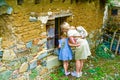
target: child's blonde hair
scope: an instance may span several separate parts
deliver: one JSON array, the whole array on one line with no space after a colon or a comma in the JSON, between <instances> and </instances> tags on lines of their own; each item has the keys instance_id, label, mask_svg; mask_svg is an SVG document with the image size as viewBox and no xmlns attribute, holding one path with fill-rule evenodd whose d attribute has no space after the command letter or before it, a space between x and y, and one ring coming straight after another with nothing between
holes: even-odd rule
<instances>
[{"instance_id":1,"label":"child's blonde hair","mask_svg":"<svg viewBox=\"0 0 120 80\"><path fill-rule=\"evenodd\" d=\"M61 32L61 39L63 37L67 37L67 34L65 32Z\"/></svg>"},{"instance_id":2,"label":"child's blonde hair","mask_svg":"<svg viewBox=\"0 0 120 80\"><path fill-rule=\"evenodd\" d=\"M69 29L70 27L70 26L67 22L63 22L63 25L62 23L61 28L65 29Z\"/></svg>"}]
</instances>

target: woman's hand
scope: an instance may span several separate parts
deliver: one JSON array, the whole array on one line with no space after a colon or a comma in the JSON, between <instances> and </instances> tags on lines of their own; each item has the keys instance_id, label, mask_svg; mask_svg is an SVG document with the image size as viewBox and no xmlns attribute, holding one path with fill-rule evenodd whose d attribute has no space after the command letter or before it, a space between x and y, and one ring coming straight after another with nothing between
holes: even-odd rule
<instances>
[{"instance_id":1,"label":"woman's hand","mask_svg":"<svg viewBox=\"0 0 120 80\"><path fill-rule=\"evenodd\" d=\"M76 44L76 47L80 46L80 44Z\"/></svg>"},{"instance_id":2,"label":"woman's hand","mask_svg":"<svg viewBox=\"0 0 120 80\"><path fill-rule=\"evenodd\" d=\"M70 38L69 36L69 40L71 44L72 43L75 44L76 42L75 38L71 36Z\"/></svg>"}]
</instances>

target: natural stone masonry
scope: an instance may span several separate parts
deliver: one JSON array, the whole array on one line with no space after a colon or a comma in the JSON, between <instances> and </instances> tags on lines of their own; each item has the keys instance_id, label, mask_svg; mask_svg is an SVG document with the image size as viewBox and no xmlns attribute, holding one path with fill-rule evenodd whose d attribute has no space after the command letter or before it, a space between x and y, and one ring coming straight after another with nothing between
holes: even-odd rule
<instances>
[{"instance_id":1,"label":"natural stone masonry","mask_svg":"<svg viewBox=\"0 0 120 80\"><path fill-rule=\"evenodd\" d=\"M28 70L28 65L29 67L28 62L24 62L21 66L19 70L20 73L25 72Z\"/></svg>"},{"instance_id":2,"label":"natural stone masonry","mask_svg":"<svg viewBox=\"0 0 120 80\"><path fill-rule=\"evenodd\" d=\"M84 26L91 36L87 38L93 49L94 46L92 46L96 43L95 41L96 37L92 36L96 34L94 31L95 30L100 27L101 27L102 22L102 18L103 14L100 8L99 1L93 1L90 3L88 2L76 4L77 3L70 4L70 0L67 0L63 3L56 1L51 4L50 2L46 0L42 0L40 4L35 5L33 2L33 0L29 1L28 0L24 0L24 3L21 5L16 5L16 1L12 0L11 1L7 0L6 1L12 6L13 10L13 13L10 15L0 15L0 35L2 36L1 47L4 49L1 49L1 52L3 52L3 56L2 59L3 59L0 65L1 69L0 75L0 79L7 80L30 80L32 76L32 80L38 78L42 78L42 77L47 75L48 72L50 72L54 71L54 67L61 65L61 64L58 60L58 59L57 55L54 55L58 52L53 50L55 48L47 50L46 44L47 42L46 24L42 24L42 22L38 20L32 21L30 21L31 12L33 12L36 14L35 16L39 17L47 14L48 10L54 12L62 12L68 11L72 12L73 15L67 18L66 21L70 23L70 24L74 26L78 26L80 25ZM60 14L58 13L57 13L59 18L60 16ZM93 32L90 31L92 30Z\"/></svg>"},{"instance_id":3,"label":"natural stone masonry","mask_svg":"<svg viewBox=\"0 0 120 80\"><path fill-rule=\"evenodd\" d=\"M59 61L57 56L48 56L46 61L46 65L47 69L50 69L56 66L57 66L61 65L60 61Z\"/></svg>"}]
</instances>

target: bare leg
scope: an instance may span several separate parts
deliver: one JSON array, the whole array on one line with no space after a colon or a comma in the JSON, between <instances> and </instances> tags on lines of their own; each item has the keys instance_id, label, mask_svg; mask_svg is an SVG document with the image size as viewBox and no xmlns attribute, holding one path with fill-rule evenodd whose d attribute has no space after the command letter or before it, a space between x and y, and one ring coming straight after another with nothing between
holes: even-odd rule
<instances>
[{"instance_id":1,"label":"bare leg","mask_svg":"<svg viewBox=\"0 0 120 80\"><path fill-rule=\"evenodd\" d=\"M64 61L63 64L65 72L66 77L67 76L71 73L69 72L68 71L68 65L69 65L68 61Z\"/></svg>"},{"instance_id":2,"label":"bare leg","mask_svg":"<svg viewBox=\"0 0 120 80\"><path fill-rule=\"evenodd\" d=\"M79 73L80 71L81 66L80 68L81 63L80 65L80 60L76 60L76 73Z\"/></svg>"},{"instance_id":3,"label":"bare leg","mask_svg":"<svg viewBox=\"0 0 120 80\"><path fill-rule=\"evenodd\" d=\"M68 68L69 64L68 61L66 61L67 70L68 72Z\"/></svg>"},{"instance_id":4,"label":"bare leg","mask_svg":"<svg viewBox=\"0 0 120 80\"><path fill-rule=\"evenodd\" d=\"M68 61L63 61L63 65L65 72L65 74L68 70Z\"/></svg>"},{"instance_id":5,"label":"bare leg","mask_svg":"<svg viewBox=\"0 0 120 80\"><path fill-rule=\"evenodd\" d=\"M84 61L82 60L80 60L80 72L82 72L83 65Z\"/></svg>"},{"instance_id":6,"label":"bare leg","mask_svg":"<svg viewBox=\"0 0 120 80\"><path fill-rule=\"evenodd\" d=\"M72 72L71 75L73 76L80 77L81 76L80 71L81 66L80 61L81 60L76 60L76 72Z\"/></svg>"}]
</instances>

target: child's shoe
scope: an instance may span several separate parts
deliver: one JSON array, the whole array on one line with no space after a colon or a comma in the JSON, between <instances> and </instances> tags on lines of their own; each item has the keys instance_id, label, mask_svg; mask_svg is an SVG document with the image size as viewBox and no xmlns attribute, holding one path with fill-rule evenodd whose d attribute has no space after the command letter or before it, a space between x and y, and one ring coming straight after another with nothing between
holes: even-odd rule
<instances>
[{"instance_id":1,"label":"child's shoe","mask_svg":"<svg viewBox=\"0 0 120 80\"><path fill-rule=\"evenodd\" d=\"M80 72L81 77L82 76L82 72Z\"/></svg>"},{"instance_id":2,"label":"child's shoe","mask_svg":"<svg viewBox=\"0 0 120 80\"><path fill-rule=\"evenodd\" d=\"M71 72L65 72L65 74L67 77L70 73Z\"/></svg>"},{"instance_id":3,"label":"child's shoe","mask_svg":"<svg viewBox=\"0 0 120 80\"><path fill-rule=\"evenodd\" d=\"M76 77L79 78L81 76L80 73L76 73Z\"/></svg>"},{"instance_id":4,"label":"child's shoe","mask_svg":"<svg viewBox=\"0 0 120 80\"><path fill-rule=\"evenodd\" d=\"M71 73L72 76L76 76L76 72L74 71L72 72Z\"/></svg>"},{"instance_id":5,"label":"child's shoe","mask_svg":"<svg viewBox=\"0 0 120 80\"><path fill-rule=\"evenodd\" d=\"M77 77L78 79L81 75L82 77L82 72L78 73L76 73L75 71L71 73L71 75Z\"/></svg>"}]
</instances>

